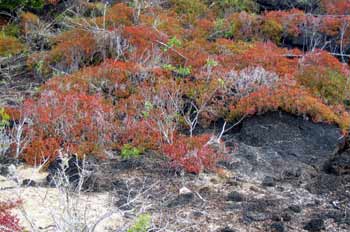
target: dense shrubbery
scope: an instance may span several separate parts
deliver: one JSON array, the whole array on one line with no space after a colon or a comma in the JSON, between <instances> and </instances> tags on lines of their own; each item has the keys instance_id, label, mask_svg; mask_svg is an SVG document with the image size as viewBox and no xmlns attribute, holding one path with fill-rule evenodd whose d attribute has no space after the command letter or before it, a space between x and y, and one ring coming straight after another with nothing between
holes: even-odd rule
<instances>
[{"instance_id":1,"label":"dense shrubbery","mask_svg":"<svg viewBox=\"0 0 350 232\"><path fill-rule=\"evenodd\" d=\"M196 129L208 127L219 119L234 122L244 117L269 111L282 110L307 117L319 122L336 123L346 134L350 124L350 118L344 103L349 101L349 66L345 64L346 56L342 56L350 42L348 38L348 17L315 16L296 9L285 11L272 11L256 14L257 6L253 1L170 1L166 9L145 4L132 7L121 3L107 8L105 16L69 19L75 27L65 30L51 38L52 48L33 54L28 61L29 66L46 77L55 76L44 84L34 97L25 101L21 110L22 116L30 118L31 126L25 130L32 139L23 153L24 159L32 164L55 158L59 149L63 149L78 156L91 155L102 157L111 150L118 150L124 158L135 157L150 150L164 154L175 169L180 167L190 172L198 173L204 170L215 170L215 164L223 155L212 143L220 144L220 137L215 139L215 135L198 135ZM39 19L31 13L22 14L21 33L32 33ZM304 47L291 49L279 47L293 41L292 45L297 44L299 38L305 38ZM333 1L329 1L329 11L335 14L346 13ZM338 53L337 59L328 52ZM327 52L316 48L328 48Z\"/></svg>"}]
</instances>

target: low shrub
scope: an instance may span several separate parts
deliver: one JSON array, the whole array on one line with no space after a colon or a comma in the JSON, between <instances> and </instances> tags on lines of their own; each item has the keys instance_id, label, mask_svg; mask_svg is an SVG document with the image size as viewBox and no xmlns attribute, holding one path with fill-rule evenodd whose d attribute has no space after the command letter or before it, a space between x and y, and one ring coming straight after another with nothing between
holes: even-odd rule
<instances>
[{"instance_id":1,"label":"low shrub","mask_svg":"<svg viewBox=\"0 0 350 232\"><path fill-rule=\"evenodd\" d=\"M349 97L350 83L349 78L338 72L331 69L323 73L320 73L318 67L308 67L303 70L297 77L301 84L308 87L314 94L314 95L318 96L323 99L325 103L330 104L343 104Z\"/></svg>"},{"instance_id":2,"label":"low shrub","mask_svg":"<svg viewBox=\"0 0 350 232\"><path fill-rule=\"evenodd\" d=\"M343 64L338 60L334 57L328 53L323 51L316 51L307 54L300 60L299 65L299 71L296 77L299 82L304 86L311 90L314 95L320 97L327 104L334 105L339 104L343 104L345 100L349 100L350 81L349 77L350 71L347 65Z\"/></svg>"},{"instance_id":3,"label":"low shrub","mask_svg":"<svg viewBox=\"0 0 350 232\"><path fill-rule=\"evenodd\" d=\"M348 15L350 14L350 1L348 0L321 0L321 6L324 11L329 14Z\"/></svg>"},{"instance_id":4,"label":"low shrub","mask_svg":"<svg viewBox=\"0 0 350 232\"><path fill-rule=\"evenodd\" d=\"M20 15L21 24L20 22L21 28L23 33L26 34L30 33L37 29L38 25L40 21L39 17L36 15L30 12L25 12Z\"/></svg>"},{"instance_id":5,"label":"low shrub","mask_svg":"<svg viewBox=\"0 0 350 232\"><path fill-rule=\"evenodd\" d=\"M113 29L121 25L127 26L131 26L133 23L133 8L130 7L123 3L117 3L119 4L115 4L110 8L109 8L105 17L102 16L95 19L92 19L92 21L101 27L105 27L108 29Z\"/></svg>"},{"instance_id":6,"label":"low shrub","mask_svg":"<svg viewBox=\"0 0 350 232\"><path fill-rule=\"evenodd\" d=\"M113 145L114 121L113 110L110 104L98 95L94 96L87 95L86 93L63 92L50 90L42 92L36 101L29 99L24 102L23 106L24 116L28 118L32 121L33 125L27 133L31 134L32 140L25 152L24 159L31 164L37 164L48 158L52 161L57 154L57 150L61 148L65 149L68 153L76 153L80 158L84 155L91 154L99 157L103 157L103 151Z\"/></svg>"},{"instance_id":7,"label":"low shrub","mask_svg":"<svg viewBox=\"0 0 350 232\"><path fill-rule=\"evenodd\" d=\"M271 42L264 43L258 42L250 45L248 48L244 47L243 46L244 50L238 54L234 55L230 60L225 60L226 63L222 62L225 66L231 65L231 70L233 65L234 69L240 70L248 67L252 64L263 67L266 71L274 72L281 76L289 75L290 76L294 76L297 70L298 59L293 57L288 59L287 54L294 55L300 55L301 53L298 49L290 50L284 48L280 48Z\"/></svg>"},{"instance_id":8,"label":"low shrub","mask_svg":"<svg viewBox=\"0 0 350 232\"><path fill-rule=\"evenodd\" d=\"M258 90L262 87L266 87L271 88L279 81L279 76L275 73L267 71L261 67L248 67L238 72L233 71L229 72L226 79L228 83L224 83L232 90L229 95L233 95L236 99L240 99L247 96L252 93Z\"/></svg>"},{"instance_id":9,"label":"low shrub","mask_svg":"<svg viewBox=\"0 0 350 232\"><path fill-rule=\"evenodd\" d=\"M122 148L121 153L122 158L126 159L135 158L139 157L141 153L141 152L138 148L134 147L133 146L129 144L124 144Z\"/></svg>"},{"instance_id":10,"label":"low shrub","mask_svg":"<svg viewBox=\"0 0 350 232\"><path fill-rule=\"evenodd\" d=\"M174 143L170 144L162 144L162 151L171 161L172 166L176 168L182 168L188 172L197 174L204 170L215 170L216 164L221 156L212 146L208 143L212 135L203 134L205 135L192 136L194 137L179 136L174 139Z\"/></svg>"},{"instance_id":11,"label":"low shrub","mask_svg":"<svg viewBox=\"0 0 350 232\"><path fill-rule=\"evenodd\" d=\"M89 62L93 59L93 55L97 52L97 46L96 41L92 32L80 29L75 29L68 31L64 32L56 37L54 40L55 46L54 44L53 49L48 52L47 59L44 63L50 64L57 68L57 69L67 73L72 73L70 72L76 71L80 68L85 64Z\"/></svg>"},{"instance_id":12,"label":"low shrub","mask_svg":"<svg viewBox=\"0 0 350 232\"><path fill-rule=\"evenodd\" d=\"M273 20L264 20L263 24L261 28L262 35L263 39L265 36L266 40L270 40L276 44L280 44L282 37L283 30L283 26L279 23Z\"/></svg>"},{"instance_id":13,"label":"low shrub","mask_svg":"<svg viewBox=\"0 0 350 232\"><path fill-rule=\"evenodd\" d=\"M2 32L7 36L9 36L19 38L19 37L21 33L21 28L18 24L14 23L10 23L6 22L7 23L5 27L4 25L2 28Z\"/></svg>"},{"instance_id":14,"label":"low shrub","mask_svg":"<svg viewBox=\"0 0 350 232\"><path fill-rule=\"evenodd\" d=\"M350 126L349 115L343 107L335 111L333 108L323 103L321 99L315 97L308 91L295 84L294 82L288 83L288 81L281 81L273 88L264 87L241 99L235 104L229 105L228 121L234 121L245 115L251 115L264 113L270 111L283 110L292 114L308 116L316 122L325 122L338 124L341 129L346 133Z\"/></svg>"},{"instance_id":15,"label":"low shrub","mask_svg":"<svg viewBox=\"0 0 350 232\"><path fill-rule=\"evenodd\" d=\"M6 57L18 54L24 51L25 47L17 38L10 36L5 35L4 33L0 33L0 56L5 57Z\"/></svg>"},{"instance_id":16,"label":"low shrub","mask_svg":"<svg viewBox=\"0 0 350 232\"><path fill-rule=\"evenodd\" d=\"M6 111L4 108L0 108L0 129L6 127L4 126L8 126L9 124L10 116Z\"/></svg>"},{"instance_id":17,"label":"low shrub","mask_svg":"<svg viewBox=\"0 0 350 232\"><path fill-rule=\"evenodd\" d=\"M173 5L173 9L182 17L184 23L193 23L197 17L198 17L204 14L207 10L207 6L200 0L170 0L171 4Z\"/></svg>"}]
</instances>

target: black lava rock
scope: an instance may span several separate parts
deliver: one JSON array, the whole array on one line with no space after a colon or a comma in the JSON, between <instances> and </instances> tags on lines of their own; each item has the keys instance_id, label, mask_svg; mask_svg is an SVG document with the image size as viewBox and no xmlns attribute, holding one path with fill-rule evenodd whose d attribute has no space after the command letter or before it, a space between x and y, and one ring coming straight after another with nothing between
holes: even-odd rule
<instances>
[{"instance_id":1,"label":"black lava rock","mask_svg":"<svg viewBox=\"0 0 350 232\"><path fill-rule=\"evenodd\" d=\"M244 216L245 221L249 222L256 221L256 222L260 221L264 221L270 219L271 217L268 213L260 212L255 212L251 211L253 212L246 212Z\"/></svg>"},{"instance_id":2,"label":"black lava rock","mask_svg":"<svg viewBox=\"0 0 350 232\"><path fill-rule=\"evenodd\" d=\"M271 232L284 232L286 231L285 228L284 224L280 223L273 223L271 226Z\"/></svg>"},{"instance_id":3,"label":"black lava rock","mask_svg":"<svg viewBox=\"0 0 350 232\"><path fill-rule=\"evenodd\" d=\"M308 11L313 12L319 9L320 5L318 0L282 0L284 1L278 0L259 0L255 1L257 2L259 6L261 11L270 10L286 10L294 8L298 8L305 11L310 12Z\"/></svg>"},{"instance_id":4,"label":"black lava rock","mask_svg":"<svg viewBox=\"0 0 350 232\"><path fill-rule=\"evenodd\" d=\"M11 165L15 165L15 167L18 163L18 160L13 157L11 157L7 155L2 155L4 156L0 156L0 175L3 176L7 176L9 173L9 166Z\"/></svg>"},{"instance_id":5,"label":"black lava rock","mask_svg":"<svg viewBox=\"0 0 350 232\"><path fill-rule=\"evenodd\" d=\"M325 164L325 171L330 174L334 174L339 176L342 175L349 175L350 173L350 150L335 156L329 160L330 161Z\"/></svg>"},{"instance_id":6,"label":"black lava rock","mask_svg":"<svg viewBox=\"0 0 350 232\"><path fill-rule=\"evenodd\" d=\"M243 121L240 133L236 134L226 134L224 138L228 141L233 139L238 144L232 169L244 176L258 180L262 182L264 186L275 186L277 180L282 183L289 182L294 185L308 184L314 181L314 177L323 169L324 164L338 152L345 145L345 139L338 139L342 137L341 132L337 126L323 123L317 123L283 112L273 112L249 118ZM346 173L347 167L342 168ZM329 192L329 187L324 190Z\"/></svg>"},{"instance_id":7,"label":"black lava rock","mask_svg":"<svg viewBox=\"0 0 350 232\"><path fill-rule=\"evenodd\" d=\"M199 218L197 217L202 217L204 214L203 213L199 211L195 211L194 213L193 211L193 216Z\"/></svg>"},{"instance_id":8,"label":"black lava rock","mask_svg":"<svg viewBox=\"0 0 350 232\"><path fill-rule=\"evenodd\" d=\"M73 155L69 157L67 162L66 162L59 157L57 158L49 165L48 170L47 183L51 186L55 187L58 182L59 182L57 178L62 178L64 176L68 178L69 182L72 186L77 186L79 183L81 175L81 170L83 167L82 161L77 158L77 156Z\"/></svg>"},{"instance_id":9,"label":"black lava rock","mask_svg":"<svg viewBox=\"0 0 350 232\"><path fill-rule=\"evenodd\" d=\"M282 216L283 221L288 222L292 220L292 217L290 213L288 212L284 212L283 211Z\"/></svg>"},{"instance_id":10,"label":"black lava rock","mask_svg":"<svg viewBox=\"0 0 350 232\"><path fill-rule=\"evenodd\" d=\"M288 222L292 220L292 217L290 213L288 212L283 212L281 213L276 213L272 215L272 220L275 221L281 221Z\"/></svg>"},{"instance_id":11,"label":"black lava rock","mask_svg":"<svg viewBox=\"0 0 350 232\"><path fill-rule=\"evenodd\" d=\"M302 209L300 206L296 205L292 205L288 207L290 208L289 209L293 212L295 213L299 213L303 210Z\"/></svg>"},{"instance_id":12,"label":"black lava rock","mask_svg":"<svg viewBox=\"0 0 350 232\"><path fill-rule=\"evenodd\" d=\"M0 175L3 176L7 176L9 172L8 171L8 167L4 165L1 165L0 163Z\"/></svg>"},{"instance_id":13,"label":"black lava rock","mask_svg":"<svg viewBox=\"0 0 350 232\"><path fill-rule=\"evenodd\" d=\"M319 219L311 219L304 227L305 230L312 232L318 232L325 228L324 222L323 219L317 218Z\"/></svg>"},{"instance_id":14,"label":"black lava rock","mask_svg":"<svg viewBox=\"0 0 350 232\"><path fill-rule=\"evenodd\" d=\"M338 191L339 191L343 185L342 181L344 180L340 177L335 175L326 174L324 173L320 173L320 174L305 186L305 187L310 193L317 194L324 194L329 192Z\"/></svg>"},{"instance_id":15,"label":"black lava rock","mask_svg":"<svg viewBox=\"0 0 350 232\"><path fill-rule=\"evenodd\" d=\"M227 197L229 201L240 202L244 201L245 198L244 195L236 191L232 191L234 192L229 193Z\"/></svg>"},{"instance_id":16,"label":"black lava rock","mask_svg":"<svg viewBox=\"0 0 350 232\"><path fill-rule=\"evenodd\" d=\"M34 180L28 179L24 179L22 182L21 186L28 187L33 187L37 186L37 184Z\"/></svg>"},{"instance_id":17,"label":"black lava rock","mask_svg":"<svg viewBox=\"0 0 350 232\"><path fill-rule=\"evenodd\" d=\"M268 187L272 187L276 185L274 178L269 176L266 176L263 181L262 184L262 186Z\"/></svg>"},{"instance_id":18,"label":"black lava rock","mask_svg":"<svg viewBox=\"0 0 350 232\"><path fill-rule=\"evenodd\" d=\"M222 229L217 230L219 231L217 232L237 232L237 230L229 228L230 227L226 227Z\"/></svg>"}]
</instances>

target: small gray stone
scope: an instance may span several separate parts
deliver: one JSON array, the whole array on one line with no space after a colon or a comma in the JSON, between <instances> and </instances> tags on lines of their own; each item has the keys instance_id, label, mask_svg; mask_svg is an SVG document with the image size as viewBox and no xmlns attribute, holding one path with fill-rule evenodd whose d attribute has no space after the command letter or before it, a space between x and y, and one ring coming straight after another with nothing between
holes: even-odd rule
<instances>
[{"instance_id":1,"label":"small gray stone","mask_svg":"<svg viewBox=\"0 0 350 232\"><path fill-rule=\"evenodd\" d=\"M232 191L234 192L229 193L227 197L229 201L240 202L244 201L244 197L245 199L244 195L236 191Z\"/></svg>"}]
</instances>

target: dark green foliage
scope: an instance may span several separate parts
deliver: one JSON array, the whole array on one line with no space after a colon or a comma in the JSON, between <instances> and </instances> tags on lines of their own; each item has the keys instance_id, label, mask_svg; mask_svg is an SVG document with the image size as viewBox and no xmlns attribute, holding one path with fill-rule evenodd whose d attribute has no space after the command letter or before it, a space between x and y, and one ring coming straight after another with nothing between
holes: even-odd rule
<instances>
[{"instance_id":1,"label":"dark green foliage","mask_svg":"<svg viewBox=\"0 0 350 232\"><path fill-rule=\"evenodd\" d=\"M29 8L42 8L44 5L44 0L0 0L0 9L3 10L8 10L12 11L18 8L24 7Z\"/></svg>"},{"instance_id":2,"label":"dark green foliage","mask_svg":"<svg viewBox=\"0 0 350 232\"><path fill-rule=\"evenodd\" d=\"M128 159L138 157L140 156L141 152L138 148L134 147L133 146L129 144L125 144L122 149L121 154L121 155L124 159Z\"/></svg>"}]
</instances>

